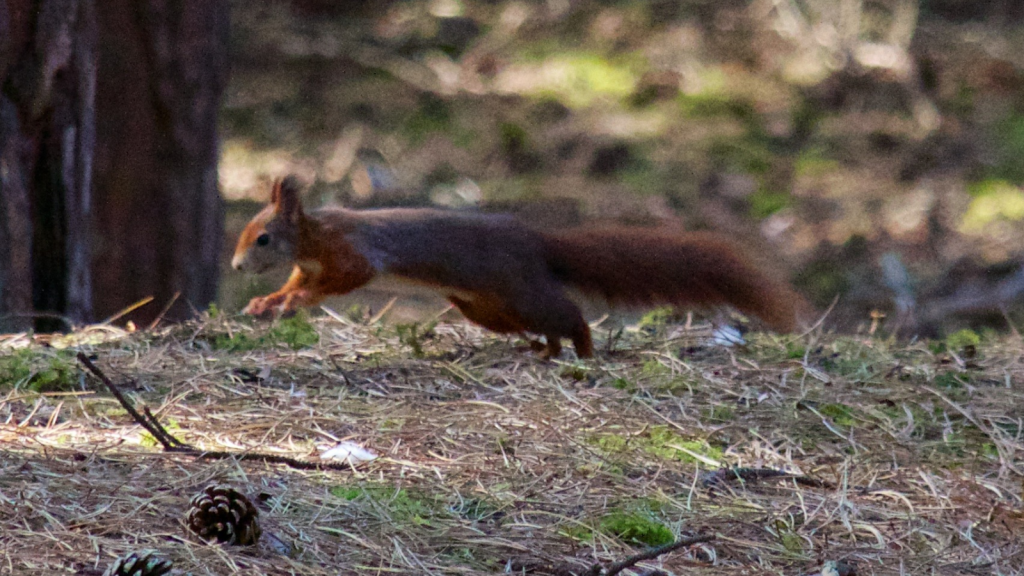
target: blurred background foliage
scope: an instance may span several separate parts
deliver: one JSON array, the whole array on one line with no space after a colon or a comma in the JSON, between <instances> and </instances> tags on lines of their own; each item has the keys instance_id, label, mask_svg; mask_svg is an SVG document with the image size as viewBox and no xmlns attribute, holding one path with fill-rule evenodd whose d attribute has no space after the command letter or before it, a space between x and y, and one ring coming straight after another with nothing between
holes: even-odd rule
<instances>
[{"instance_id":1,"label":"blurred background foliage","mask_svg":"<svg viewBox=\"0 0 1024 576\"><path fill-rule=\"evenodd\" d=\"M228 205L228 249L245 220L265 201L270 180L293 171L311 183L307 204L340 203L351 206L437 205L514 212L541 229L599 220L713 229L737 237L785 273L823 310L838 297L829 321L846 331L869 327L872 311L884 313L888 329L929 335L980 324L1003 330L1024 319L1024 188L1024 5L1008 0L658 0L649 2L604 0L252 1L232 1L231 79L222 105L220 183ZM224 271L221 305L231 310L281 279L250 279ZM371 290L358 301L381 303Z\"/></svg>"}]
</instances>

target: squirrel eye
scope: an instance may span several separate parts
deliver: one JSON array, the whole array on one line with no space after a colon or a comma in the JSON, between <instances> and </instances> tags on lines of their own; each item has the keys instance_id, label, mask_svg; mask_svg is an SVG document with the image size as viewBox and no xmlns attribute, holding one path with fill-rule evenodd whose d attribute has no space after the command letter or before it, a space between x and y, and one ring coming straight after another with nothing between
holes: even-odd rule
<instances>
[{"instance_id":1,"label":"squirrel eye","mask_svg":"<svg viewBox=\"0 0 1024 576\"><path fill-rule=\"evenodd\" d=\"M269 244L270 240L270 235L267 233L261 233L257 238L255 243L259 246L265 246Z\"/></svg>"}]
</instances>

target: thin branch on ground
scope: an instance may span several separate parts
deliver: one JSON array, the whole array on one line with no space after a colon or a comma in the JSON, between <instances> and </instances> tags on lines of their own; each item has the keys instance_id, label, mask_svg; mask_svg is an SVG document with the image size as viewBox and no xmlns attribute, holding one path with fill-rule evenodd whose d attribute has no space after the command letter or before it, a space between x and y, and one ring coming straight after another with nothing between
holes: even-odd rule
<instances>
[{"instance_id":1,"label":"thin branch on ground","mask_svg":"<svg viewBox=\"0 0 1024 576\"><path fill-rule=\"evenodd\" d=\"M235 459L239 461L249 461L256 460L274 464L283 464L295 469L308 470L316 470L327 469L343 471L351 471L353 467L349 463L331 462L312 462L300 460L281 455L258 452L205 451L193 448L179 449L172 450L177 453L184 453L202 459Z\"/></svg>"},{"instance_id":2,"label":"thin branch on ground","mask_svg":"<svg viewBox=\"0 0 1024 576\"><path fill-rule=\"evenodd\" d=\"M309 462L281 455L257 452L206 451L181 442L166 430L147 407L143 407L143 414L139 413L102 370L97 367L84 353L78 352L77 359L106 386L134 420L151 434L163 447L165 451L191 456L202 459L215 459L256 460L276 464L284 464L292 468L305 470L318 469L351 470L352 466L346 463L326 462Z\"/></svg>"},{"instance_id":3,"label":"thin branch on ground","mask_svg":"<svg viewBox=\"0 0 1024 576\"><path fill-rule=\"evenodd\" d=\"M150 415L151 420L141 415L106 375L82 352L78 352L77 359L106 386L122 406L132 417L138 423L144 428L168 451L181 450L189 447L175 438L169 433Z\"/></svg>"},{"instance_id":4,"label":"thin branch on ground","mask_svg":"<svg viewBox=\"0 0 1024 576\"><path fill-rule=\"evenodd\" d=\"M829 488L833 487L830 483L803 475L799 475L771 468L759 468L736 467L718 469L702 475L702 484L706 487L722 484L735 480L740 481L755 481L767 479L792 479L798 484L811 487L824 488Z\"/></svg>"},{"instance_id":5,"label":"thin branch on ground","mask_svg":"<svg viewBox=\"0 0 1024 576\"><path fill-rule=\"evenodd\" d=\"M605 567L600 564L595 564L588 573L588 576L614 576L620 572L635 565L641 561L650 560L667 553L695 544L707 542L715 540L716 535L703 535L683 539L633 555Z\"/></svg>"}]
</instances>

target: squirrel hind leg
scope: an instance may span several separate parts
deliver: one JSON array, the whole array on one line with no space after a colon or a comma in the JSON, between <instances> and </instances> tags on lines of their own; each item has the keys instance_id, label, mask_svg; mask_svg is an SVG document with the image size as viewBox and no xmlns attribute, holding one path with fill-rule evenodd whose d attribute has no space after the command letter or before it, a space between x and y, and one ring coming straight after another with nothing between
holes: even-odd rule
<instances>
[{"instance_id":1,"label":"squirrel hind leg","mask_svg":"<svg viewBox=\"0 0 1024 576\"><path fill-rule=\"evenodd\" d=\"M561 338L572 339L578 358L591 357L594 353L589 327L584 319L580 310L564 293L559 285L535 287L527 294L523 294L511 299L513 303L515 316L521 319L527 331L545 336L547 347L544 357L548 358L557 356L561 351Z\"/></svg>"},{"instance_id":2,"label":"squirrel hind leg","mask_svg":"<svg viewBox=\"0 0 1024 576\"><path fill-rule=\"evenodd\" d=\"M581 324L575 329L571 338L578 357L581 358L589 358L593 356L593 346L591 332L588 325L581 319Z\"/></svg>"},{"instance_id":3,"label":"squirrel hind leg","mask_svg":"<svg viewBox=\"0 0 1024 576\"><path fill-rule=\"evenodd\" d=\"M546 341L541 354L543 358L556 357L561 353L561 338L571 338L579 357L590 357L593 353L590 331L579 310L560 290L543 290L539 292L513 297L503 295L476 293L468 297L452 295L448 298L462 313L469 320L492 331L500 333L531 333L543 335Z\"/></svg>"},{"instance_id":4,"label":"squirrel hind leg","mask_svg":"<svg viewBox=\"0 0 1024 576\"><path fill-rule=\"evenodd\" d=\"M489 330L499 333L522 333L527 330L525 324L495 298L482 295L475 295L471 299L452 295L448 297L449 301L456 306L467 319Z\"/></svg>"}]
</instances>

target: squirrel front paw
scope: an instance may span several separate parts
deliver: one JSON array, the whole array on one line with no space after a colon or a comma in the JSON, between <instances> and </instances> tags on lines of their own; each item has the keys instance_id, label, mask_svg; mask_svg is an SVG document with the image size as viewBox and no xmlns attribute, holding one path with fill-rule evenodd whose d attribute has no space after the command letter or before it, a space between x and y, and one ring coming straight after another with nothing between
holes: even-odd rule
<instances>
[{"instance_id":1,"label":"squirrel front paw","mask_svg":"<svg viewBox=\"0 0 1024 576\"><path fill-rule=\"evenodd\" d=\"M259 317L286 317L294 314L298 308L310 299L310 293L306 290L295 290L284 293L276 293L261 297L256 297L250 300L249 304L243 309L241 313Z\"/></svg>"},{"instance_id":2,"label":"squirrel front paw","mask_svg":"<svg viewBox=\"0 0 1024 576\"><path fill-rule=\"evenodd\" d=\"M279 298L275 298L275 295L252 298L246 307L242 311L241 313L258 317L265 316L273 312L273 308L282 300Z\"/></svg>"}]
</instances>

